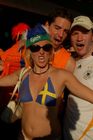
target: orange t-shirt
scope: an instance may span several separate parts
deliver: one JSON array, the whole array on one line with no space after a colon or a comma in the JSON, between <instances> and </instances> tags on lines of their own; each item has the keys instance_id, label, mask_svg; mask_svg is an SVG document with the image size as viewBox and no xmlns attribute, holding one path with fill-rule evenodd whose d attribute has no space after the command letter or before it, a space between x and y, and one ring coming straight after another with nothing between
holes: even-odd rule
<instances>
[{"instance_id":1,"label":"orange t-shirt","mask_svg":"<svg viewBox=\"0 0 93 140\"><path fill-rule=\"evenodd\" d=\"M54 57L52 63L53 66L59 68L65 68L66 65L71 55L68 51L67 53L67 50L65 48L61 48L60 50L54 53Z\"/></svg>"},{"instance_id":2,"label":"orange t-shirt","mask_svg":"<svg viewBox=\"0 0 93 140\"><path fill-rule=\"evenodd\" d=\"M19 51L18 52L19 44L17 43L15 44L10 48L4 52L1 56L1 60L3 61L4 65L4 71L7 71L5 72L6 74L5 75L12 73L20 68L21 68L20 63L21 55Z\"/></svg>"}]
</instances>

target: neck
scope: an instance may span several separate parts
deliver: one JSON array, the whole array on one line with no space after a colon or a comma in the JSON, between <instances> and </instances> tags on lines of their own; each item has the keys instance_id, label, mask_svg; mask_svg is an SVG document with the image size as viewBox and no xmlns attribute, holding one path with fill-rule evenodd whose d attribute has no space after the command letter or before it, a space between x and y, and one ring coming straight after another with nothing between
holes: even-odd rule
<instances>
[{"instance_id":1,"label":"neck","mask_svg":"<svg viewBox=\"0 0 93 140\"><path fill-rule=\"evenodd\" d=\"M34 74L41 75L45 73L49 70L49 64L47 68L48 69L43 70L45 71L40 72L36 72L34 68L32 70Z\"/></svg>"},{"instance_id":2,"label":"neck","mask_svg":"<svg viewBox=\"0 0 93 140\"><path fill-rule=\"evenodd\" d=\"M63 46L61 45L59 46L54 48L54 52L56 52L60 50Z\"/></svg>"},{"instance_id":3,"label":"neck","mask_svg":"<svg viewBox=\"0 0 93 140\"><path fill-rule=\"evenodd\" d=\"M80 57L82 58L86 58L92 55L93 55L93 47L90 47L88 51L87 49L87 53L84 55Z\"/></svg>"}]
</instances>

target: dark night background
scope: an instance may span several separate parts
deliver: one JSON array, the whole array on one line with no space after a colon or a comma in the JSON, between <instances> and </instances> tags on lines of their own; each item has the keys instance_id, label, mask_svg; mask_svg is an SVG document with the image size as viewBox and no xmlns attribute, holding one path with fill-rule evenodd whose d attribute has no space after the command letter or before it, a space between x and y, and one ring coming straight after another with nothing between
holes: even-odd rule
<instances>
[{"instance_id":1,"label":"dark night background","mask_svg":"<svg viewBox=\"0 0 93 140\"><path fill-rule=\"evenodd\" d=\"M20 22L24 22L28 24L31 28L32 27L38 22L42 20L45 16L43 12L40 13L42 14L38 14L37 10L36 12L27 11L28 7L27 6L29 5L29 7L33 0L32 1L28 0L21 0L19 1L15 0L9 0L4 3L8 3L10 1L13 3L15 2L16 8L13 7L13 6L2 4L0 4L0 49L1 47L4 51L5 50L10 47L13 43L11 37L11 28L15 25ZM57 6L61 6L66 8L69 9L73 10L73 14L75 14L75 12L77 12L84 15L84 14L92 17L93 15L93 0L56 0L58 1L52 0L44 0L44 2L52 2L50 3L52 4L56 4ZM44 5L44 3L41 5L38 4L40 3L35 3L38 2L40 2L37 0L36 2L34 0L35 5L44 10L44 7L45 6L45 8L49 8L48 7L48 6L46 7L46 5ZM24 10L18 7L17 3L20 2L19 4L24 4ZM33 7L29 8L32 9L31 8L33 9ZM26 5L27 3L28 5ZM53 6L52 7L53 9ZM47 11L48 13L48 10Z\"/></svg>"},{"instance_id":2,"label":"dark night background","mask_svg":"<svg viewBox=\"0 0 93 140\"><path fill-rule=\"evenodd\" d=\"M34 27L35 24L43 19L45 17L42 15L38 14L30 12L29 12L15 8L13 8L5 6L0 5L0 49L1 47L4 51L5 50L10 47L12 47L10 46L14 43L13 42L11 38L11 28L18 23L21 22L27 23L30 27Z\"/></svg>"},{"instance_id":3,"label":"dark night background","mask_svg":"<svg viewBox=\"0 0 93 140\"><path fill-rule=\"evenodd\" d=\"M93 0L56 0L58 1L52 0L43 0L43 3L43 4L38 5L40 4L38 2L42 1L42 0L38 1L32 0L18 0L3 0L3 3L5 1L7 1L3 4L1 4L2 3L1 0L0 1L0 48L3 48L1 49L5 50L10 47L13 43L12 39L11 38L11 28L15 25L20 22L24 22L28 24L31 28L32 27L38 22L42 20L45 16L46 15L42 12L38 14L38 12L36 11L33 12L27 9L33 9L34 6L30 7L32 4L33 1L35 5L38 10L37 5L39 8L40 9L46 9L48 13L49 11L49 7L45 5L44 4L46 2L51 2L51 4L56 4L58 6L73 10L73 14L77 13L76 12L80 15L80 14L84 15L84 14L92 17L93 15ZM17 8L15 8L9 4L6 5L6 3L10 2L11 1L11 3L15 3L16 7ZM24 11L21 7L23 3L24 9ZM50 10L54 7L52 6L51 6ZM20 3L20 7L18 7L19 5Z\"/></svg>"}]
</instances>

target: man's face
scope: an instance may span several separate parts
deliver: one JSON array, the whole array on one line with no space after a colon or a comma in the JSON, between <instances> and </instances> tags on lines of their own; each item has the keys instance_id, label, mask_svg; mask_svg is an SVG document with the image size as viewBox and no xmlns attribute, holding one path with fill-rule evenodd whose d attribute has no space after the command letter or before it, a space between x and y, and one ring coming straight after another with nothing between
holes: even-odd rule
<instances>
[{"instance_id":1,"label":"man's face","mask_svg":"<svg viewBox=\"0 0 93 140\"><path fill-rule=\"evenodd\" d=\"M71 43L74 48L78 54L78 55L82 57L86 57L86 56L90 55L93 44L93 35L92 30L89 31L81 27L77 26L73 28L71 34Z\"/></svg>"},{"instance_id":2,"label":"man's face","mask_svg":"<svg viewBox=\"0 0 93 140\"><path fill-rule=\"evenodd\" d=\"M51 23L48 28L49 28L49 32L51 37L51 39L54 45L55 50L59 49L63 42L66 38L68 34L71 24L71 22L70 21L66 19L61 17L57 17L54 22Z\"/></svg>"}]
</instances>

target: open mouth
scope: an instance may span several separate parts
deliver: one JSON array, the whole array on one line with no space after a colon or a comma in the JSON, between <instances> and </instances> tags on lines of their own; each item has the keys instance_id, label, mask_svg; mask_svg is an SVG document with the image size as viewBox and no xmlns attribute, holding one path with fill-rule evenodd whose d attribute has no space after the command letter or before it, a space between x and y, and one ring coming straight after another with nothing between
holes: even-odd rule
<instances>
[{"instance_id":1,"label":"open mouth","mask_svg":"<svg viewBox=\"0 0 93 140\"><path fill-rule=\"evenodd\" d=\"M77 47L84 47L84 44L76 44Z\"/></svg>"},{"instance_id":2,"label":"open mouth","mask_svg":"<svg viewBox=\"0 0 93 140\"><path fill-rule=\"evenodd\" d=\"M42 56L39 56L39 62L44 62L45 60L46 59Z\"/></svg>"},{"instance_id":3,"label":"open mouth","mask_svg":"<svg viewBox=\"0 0 93 140\"><path fill-rule=\"evenodd\" d=\"M77 50L79 51L83 49L84 48L84 44L76 44Z\"/></svg>"},{"instance_id":4,"label":"open mouth","mask_svg":"<svg viewBox=\"0 0 93 140\"><path fill-rule=\"evenodd\" d=\"M59 43L62 43L62 40L55 38L54 40Z\"/></svg>"}]
</instances>

